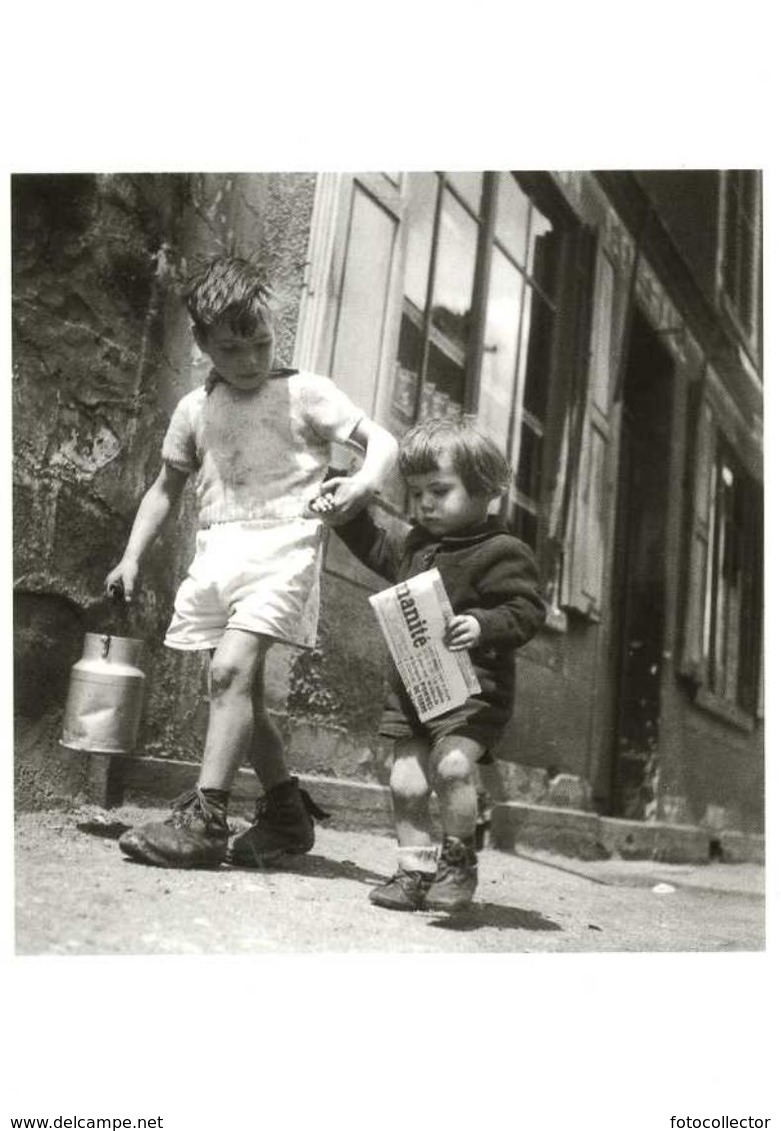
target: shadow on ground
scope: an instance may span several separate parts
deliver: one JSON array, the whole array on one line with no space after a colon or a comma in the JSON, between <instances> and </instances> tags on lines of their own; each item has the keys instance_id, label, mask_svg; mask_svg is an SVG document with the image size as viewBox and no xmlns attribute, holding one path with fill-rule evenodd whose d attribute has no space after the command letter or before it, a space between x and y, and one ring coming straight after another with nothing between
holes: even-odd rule
<instances>
[{"instance_id":1,"label":"shadow on ground","mask_svg":"<svg viewBox=\"0 0 781 1131\"><path fill-rule=\"evenodd\" d=\"M362 867L349 860L337 860L313 854L299 857L287 857L266 866L262 871L266 873L271 872L294 873L300 875L326 879L348 879L363 883L376 883L386 880L387 876ZM244 870L257 872L259 870L249 868Z\"/></svg>"},{"instance_id":2,"label":"shadow on ground","mask_svg":"<svg viewBox=\"0 0 781 1131\"><path fill-rule=\"evenodd\" d=\"M467 932L487 928L506 930L547 931L558 931L563 930L560 925L537 912L505 905L481 902L476 902L467 909L453 913L446 918L431 920L430 926L443 930Z\"/></svg>"},{"instance_id":3,"label":"shadow on ground","mask_svg":"<svg viewBox=\"0 0 781 1131\"><path fill-rule=\"evenodd\" d=\"M385 875L363 868L348 860L339 861L316 855L308 855L300 857L289 857L260 869L238 865L230 865L231 871L291 873L325 879L347 879L368 884L378 883L386 879ZM131 826L122 822L83 821L77 824L78 832L101 838L118 840Z\"/></svg>"},{"instance_id":4,"label":"shadow on ground","mask_svg":"<svg viewBox=\"0 0 781 1131\"><path fill-rule=\"evenodd\" d=\"M85 821L77 824L76 827L79 832L98 837L108 839L114 839L118 840L120 836L132 827L128 824L118 821L111 822L93 821Z\"/></svg>"},{"instance_id":5,"label":"shadow on ground","mask_svg":"<svg viewBox=\"0 0 781 1131\"><path fill-rule=\"evenodd\" d=\"M459 932L467 932L487 928L532 931L558 931L562 929L558 924L536 912L494 903L476 902L468 909L431 921L430 925L438 929ZM373 884L385 881L387 876L362 867L349 860L337 860L313 854L299 857L288 857L264 868L262 872L290 873L322 879L346 879L365 884ZM83 821L76 826L81 833L106 839L117 839L131 827L122 822ZM255 868L230 865L231 871L258 872Z\"/></svg>"}]
</instances>

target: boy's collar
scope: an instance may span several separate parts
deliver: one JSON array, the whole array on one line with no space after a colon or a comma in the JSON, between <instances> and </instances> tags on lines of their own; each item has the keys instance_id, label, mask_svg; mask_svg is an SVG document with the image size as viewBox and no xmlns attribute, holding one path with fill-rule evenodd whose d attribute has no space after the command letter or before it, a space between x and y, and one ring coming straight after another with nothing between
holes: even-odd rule
<instances>
[{"instance_id":1,"label":"boy's collar","mask_svg":"<svg viewBox=\"0 0 781 1131\"><path fill-rule=\"evenodd\" d=\"M438 542L459 545L466 545L484 540L498 533L508 533L507 525L498 516L490 515L484 521L456 532L439 535L433 534L420 525L414 525L410 537L414 545L421 545L427 542Z\"/></svg>"},{"instance_id":2,"label":"boy's collar","mask_svg":"<svg viewBox=\"0 0 781 1131\"><path fill-rule=\"evenodd\" d=\"M216 370L212 368L205 380L204 385L207 395L212 391L217 384L224 383L224 380ZM277 379L287 377L294 375L299 372L296 368L276 367L270 371L268 379Z\"/></svg>"}]
</instances>

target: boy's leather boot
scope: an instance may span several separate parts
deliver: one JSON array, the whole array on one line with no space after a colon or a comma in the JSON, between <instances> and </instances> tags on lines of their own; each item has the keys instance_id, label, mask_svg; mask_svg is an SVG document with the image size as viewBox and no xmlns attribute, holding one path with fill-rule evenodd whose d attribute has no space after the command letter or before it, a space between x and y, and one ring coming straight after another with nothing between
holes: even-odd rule
<instances>
[{"instance_id":1,"label":"boy's leather boot","mask_svg":"<svg viewBox=\"0 0 781 1131\"><path fill-rule=\"evenodd\" d=\"M229 831L226 816L226 807L207 797L200 789L196 788L174 801L171 814L165 821L149 823L127 831L119 840L119 847L125 855L138 862L169 868L198 868L219 866L226 857Z\"/></svg>"},{"instance_id":2,"label":"boy's leather boot","mask_svg":"<svg viewBox=\"0 0 781 1131\"><path fill-rule=\"evenodd\" d=\"M424 908L431 910L456 911L469 907L477 886L477 859L474 844L446 835L441 849L436 875L425 897Z\"/></svg>"},{"instance_id":3,"label":"boy's leather boot","mask_svg":"<svg viewBox=\"0 0 781 1131\"><path fill-rule=\"evenodd\" d=\"M230 863L254 867L268 864L283 855L305 854L311 850L315 843L314 818L325 820L329 817L299 785L296 776L272 788L257 801L254 824L231 839L229 850Z\"/></svg>"},{"instance_id":4,"label":"boy's leather boot","mask_svg":"<svg viewBox=\"0 0 781 1131\"><path fill-rule=\"evenodd\" d=\"M369 899L372 904L387 909L403 911L416 911L423 908L426 894L433 877L429 874L399 868L395 875L383 883L373 888L369 894Z\"/></svg>"}]
</instances>

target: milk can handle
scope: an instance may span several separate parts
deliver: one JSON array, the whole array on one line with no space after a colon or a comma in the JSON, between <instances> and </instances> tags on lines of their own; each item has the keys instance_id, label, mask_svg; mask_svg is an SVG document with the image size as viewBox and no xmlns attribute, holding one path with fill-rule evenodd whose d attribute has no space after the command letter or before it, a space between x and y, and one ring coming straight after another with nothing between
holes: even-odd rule
<instances>
[{"instance_id":1,"label":"milk can handle","mask_svg":"<svg viewBox=\"0 0 781 1131\"><path fill-rule=\"evenodd\" d=\"M102 646L102 659L106 659L109 653L111 642L111 635L104 635L101 640Z\"/></svg>"},{"instance_id":2,"label":"milk can handle","mask_svg":"<svg viewBox=\"0 0 781 1131\"><path fill-rule=\"evenodd\" d=\"M112 602L119 613L121 622L125 635L132 635L131 628L131 613L129 604L125 600L125 593L123 583L121 579L117 579L110 587L110 594Z\"/></svg>"}]
</instances>

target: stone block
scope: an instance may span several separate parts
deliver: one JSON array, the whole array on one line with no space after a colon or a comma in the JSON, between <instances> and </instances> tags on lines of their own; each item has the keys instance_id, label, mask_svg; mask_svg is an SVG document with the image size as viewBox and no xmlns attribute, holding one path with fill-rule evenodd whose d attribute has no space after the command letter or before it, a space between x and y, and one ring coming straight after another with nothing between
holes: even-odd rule
<instances>
[{"instance_id":1,"label":"stone block","mask_svg":"<svg viewBox=\"0 0 781 1131\"><path fill-rule=\"evenodd\" d=\"M681 795L665 794L659 798L658 807L658 816L661 821L677 825L690 825L692 821L691 807L687 798Z\"/></svg>"},{"instance_id":2,"label":"stone block","mask_svg":"<svg viewBox=\"0 0 781 1131\"><path fill-rule=\"evenodd\" d=\"M325 725L319 722L311 723L297 718L289 721L288 762L295 773L372 781L378 784L387 784L390 770L389 752L381 742L373 739L370 744L360 735L354 736L344 728Z\"/></svg>"},{"instance_id":3,"label":"stone block","mask_svg":"<svg viewBox=\"0 0 781 1131\"><path fill-rule=\"evenodd\" d=\"M495 783L495 797L502 800L521 801L534 805L545 802L548 798L549 778L545 768L531 767L507 761L498 758L495 764L495 772L492 779Z\"/></svg>"},{"instance_id":4,"label":"stone block","mask_svg":"<svg viewBox=\"0 0 781 1131\"><path fill-rule=\"evenodd\" d=\"M600 841L609 855L631 860L655 860L670 863L707 863L710 858L710 847L711 835L708 830L695 826L650 822L644 822L602 817L599 821Z\"/></svg>"},{"instance_id":5,"label":"stone block","mask_svg":"<svg viewBox=\"0 0 781 1131\"><path fill-rule=\"evenodd\" d=\"M718 838L724 862L731 863L748 863L765 864L765 839L763 835L745 833L734 831L722 831Z\"/></svg>"},{"instance_id":6,"label":"stone block","mask_svg":"<svg viewBox=\"0 0 781 1131\"><path fill-rule=\"evenodd\" d=\"M330 814L332 827L356 830L371 830L392 833L394 828L392 804L389 789L379 785L342 779L301 776L301 784L309 790L315 800Z\"/></svg>"},{"instance_id":7,"label":"stone block","mask_svg":"<svg viewBox=\"0 0 781 1131\"><path fill-rule=\"evenodd\" d=\"M562 808L569 808L588 811L593 810L593 804L590 786L585 780L576 775L564 773L560 773L550 780L547 800L551 805Z\"/></svg>"},{"instance_id":8,"label":"stone block","mask_svg":"<svg viewBox=\"0 0 781 1131\"><path fill-rule=\"evenodd\" d=\"M516 802L506 802L493 805L491 827L491 840L494 847L507 851L524 846L541 849L583 859L599 859L605 856L599 837L599 819L596 814L569 809L529 805Z\"/></svg>"},{"instance_id":9,"label":"stone block","mask_svg":"<svg viewBox=\"0 0 781 1131\"><path fill-rule=\"evenodd\" d=\"M312 794L317 803L331 815L333 826L352 829L369 829L391 832L393 828L392 808L389 789L378 785L335 778L300 774L299 780ZM125 800L152 806L162 806L193 786L197 780L200 764L166 759L126 757L122 759L122 780ZM254 771L242 767L231 790L231 815L251 819L255 803L261 791Z\"/></svg>"},{"instance_id":10,"label":"stone block","mask_svg":"<svg viewBox=\"0 0 781 1131\"><path fill-rule=\"evenodd\" d=\"M653 860L656 844L656 830L653 824L636 821L604 817L599 819L600 840L609 855L628 860Z\"/></svg>"}]
</instances>

